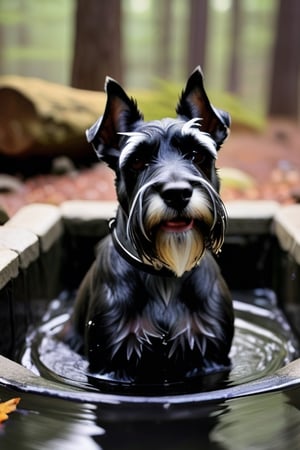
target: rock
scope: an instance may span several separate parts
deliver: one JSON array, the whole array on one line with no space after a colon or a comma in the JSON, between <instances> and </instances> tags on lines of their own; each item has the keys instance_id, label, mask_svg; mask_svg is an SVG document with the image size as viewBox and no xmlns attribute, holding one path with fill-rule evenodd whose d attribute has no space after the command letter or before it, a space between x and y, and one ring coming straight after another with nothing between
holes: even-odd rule
<instances>
[{"instance_id":1,"label":"rock","mask_svg":"<svg viewBox=\"0 0 300 450\"><path fill-rule=\"evenodd\" d=\"M20 190L23 184L22 183L18 178L10 175L4 174L0 174L0 193L16 192Z\"/></svg>"},{"instance_id":2,"label":"rock","mask_svg":"<svg viewBox=\"0 0 300 450\"><path fill-rule=\"evenodd\" d=\"M73 162L69 157L63 156L59 156L55 158L54 158L52 162L51 172L55 175L61 175L68 174L76 172L76 168Z\"/></svg>"}]
</instances>

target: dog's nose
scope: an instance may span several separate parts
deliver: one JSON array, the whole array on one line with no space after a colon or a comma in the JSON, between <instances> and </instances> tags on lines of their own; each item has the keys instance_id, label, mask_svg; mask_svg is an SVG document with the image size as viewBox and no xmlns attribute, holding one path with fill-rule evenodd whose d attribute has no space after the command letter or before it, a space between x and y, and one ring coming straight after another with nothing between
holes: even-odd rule
<instances>
[{"instance_id":1,"label":"dog's nose","mask_svg":"<svg viewBox=\"0 0 300 450\"><path fill-rule=\"evenodd\" d=\"M189 202L192 196L193 192L192 186L186 182L171 182L173 183L168 183L163 186L161 190L160 194L167 206L172 207L178 210L181 210L185 208Z\"/></svg>"}]
</instances>

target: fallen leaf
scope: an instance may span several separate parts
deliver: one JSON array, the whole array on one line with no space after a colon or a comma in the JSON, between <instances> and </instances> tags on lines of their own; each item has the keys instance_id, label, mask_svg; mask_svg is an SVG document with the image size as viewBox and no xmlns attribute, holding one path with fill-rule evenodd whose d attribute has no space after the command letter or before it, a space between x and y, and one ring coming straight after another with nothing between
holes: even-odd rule
<instances>
[{"instance_id":1,"label":"fallen leaf","mask_svg":"<svg viewBox=\"0 0 300 450\"><path fill-rule=\"evenodd\" d=\"M16 410L16 408L19 403L21 399L18 396L17 398L13 398L5 402L0 403L0 423L8 419L8 414Z\"/></svg>"}]
</instances>

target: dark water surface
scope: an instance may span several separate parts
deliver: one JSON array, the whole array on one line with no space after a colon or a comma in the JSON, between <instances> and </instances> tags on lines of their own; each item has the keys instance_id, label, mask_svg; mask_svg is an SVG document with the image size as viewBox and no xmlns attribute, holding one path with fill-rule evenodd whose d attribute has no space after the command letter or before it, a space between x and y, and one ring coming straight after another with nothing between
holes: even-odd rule
<instances>
[{"instance_id":1,"label":"dark water surface","mask_svg":"<svg viewBox=\"0 0 300 450\"><path fill-rule=\"evenodd\" d=\"M222 450L300 450L300 389L293 389L285 392L263 394L210 404L206 404L187 410L184 417L173 417L169 421L167 413L164 420L131 420L121 416L117 421L119 405L115 405L115 420L105 420L105 407L95 404L70 402L40 395L22 394L22 399L17 412L11 414L10 419L0 428L0 448L4 450L92 450L96 449L113 450L197 450ZM15 393L0 390L1 399ZM136 413L137 418L139 413L137 408Z\"/></svg>"},{"instance_id":2,"label":"dark water surface","mask_svg":"<svg viewBox=\"0 0 300 450\"><path fill-rule=\"evenodd\" d=\"M283 388L273 389L271 380L275 371L297 357L297 344L285 319L277 307L271 292L257 290L253 293L235 293L236 326L236 332L231 354L233 367L228 379L209 391L196 391L194 386L191 392L184 392L182 386L174 386L167 392L154 396L146 390L143 396L127 390L116 393L109 383L107 389L102 390L107 380L95 379L89 374L86 361L55 339L55 335L68 317L68 302L63 298L53 301L40 327L28 336L27 345L22 357L23 364L46 379L53 380L64 388L78 389L72 400L61 398L46 390L43 394L38 391L20 392L13 382L0 386L0 399L5 400L13 396L20 396L21 400L18 409L0 429L0 450L39 449L75 450L110 449L169 450L217 449L244 450L261 449L300 450L300 381ZM253 390L245 388L248 384L255 387L263 379L269 380L262 386L272 387L271 391L253 395Z\"/></svg>"},{"instance_id":3,"label":"dark water surface","mask_svg":"<svg viewBox=\"0 0 300 450\"><path fill-rule=\"evenodd\" d=\"M272 292L265 290L258 290L253 293L239 293L239 298L244 297L243 301L234 300L235 316L235 334L231 352L232 369L225 382L219 383L219 387L234 386L261 378L272 373L295 358L297 351L289 325L277 306ZM106 378L89 373L87 361L55 337L69 317L71 300L64 292L60 298L53 301L45 315L40 326L28 335L26 348L21 358L22 365L49 379L59 381L65 385L77 386L84 389L109 391L109 386L115 391L121 385ZM174 384L169 387L168 392L175 393L182 393L184 389L189 389L187 385ZM155 392L155 386L146 386L142 389L142 393L151 393ZM163 394L166 392L166 386L158 391ZM196 393L200 385L196 383ZM215 390L215 382L213 378L212 382ZM209 377L207 377L207 384L209 384ZM194 386L189 387L193 390Z\"/></svg>"}]
</instances>

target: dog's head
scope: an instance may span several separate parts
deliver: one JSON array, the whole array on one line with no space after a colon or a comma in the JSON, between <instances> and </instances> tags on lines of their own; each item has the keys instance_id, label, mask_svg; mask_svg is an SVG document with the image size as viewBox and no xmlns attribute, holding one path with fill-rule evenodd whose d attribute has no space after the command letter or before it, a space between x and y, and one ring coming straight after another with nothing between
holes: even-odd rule
<instances>
[{"instance_id":1,"label":"dog's head","mask_svg":"<svg viewBox=\"0 0 300 450\"><path fill-rule=\"evenodd\" d=\"M230 118L227 113L212 106L204 89L201 69L197 68L189 78L180 98L176 111L178 115L177 119L168 118L146 123L134 100L130 98L116 81L108 78L106 82L107 102L104 114L87 132L88 141L92 143L99 159L104 161L115 171L117 192L123 223L127 222L127 226L118 237L124 248L129 246L142 261L158 270L165 266L178 276L198 265L206 247L217 253L223 242L226 220L226 212L219 195L219 181L215 167L218 151L228 134Z\"/></svg>"}]
</instances>

